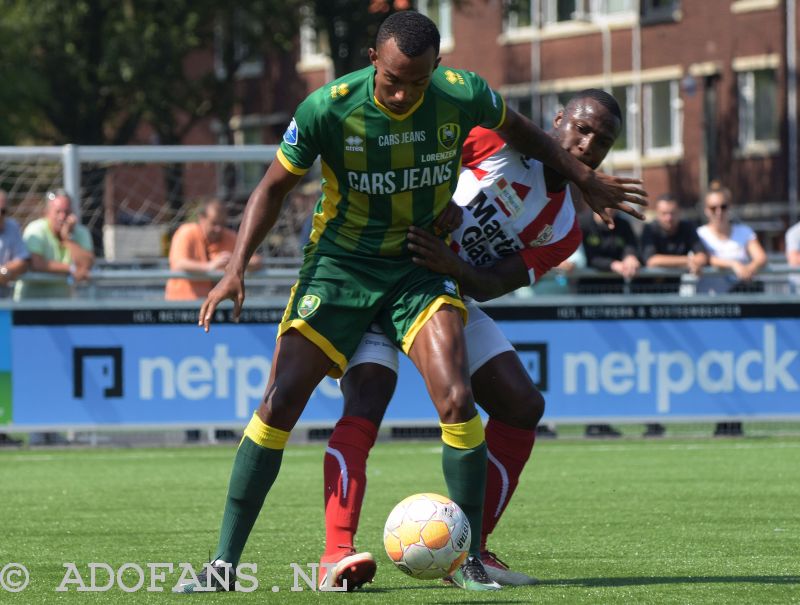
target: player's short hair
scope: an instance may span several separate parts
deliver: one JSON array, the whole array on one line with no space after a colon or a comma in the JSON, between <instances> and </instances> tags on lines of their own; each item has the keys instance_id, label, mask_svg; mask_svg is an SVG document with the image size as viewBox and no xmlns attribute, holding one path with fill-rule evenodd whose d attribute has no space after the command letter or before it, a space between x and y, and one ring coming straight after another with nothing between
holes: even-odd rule
<instances>
[{"instance_id":1,"label":"player's short hair","mask_svg":"<svg viewBox=\"0 0 800 605\"><path fill-rule=\"evenodd\" d=\"M623 121L621 110L617 100L610 94L603 90L594 88L589 88L580 91L572 95L566 104L565 109L579 101L588 98L594 100L610 112L622 123Z\"/></svg>"},{"instance_id":2,"label":"player's short hair","mask_svg":"<svg viewBox=\"0 0 800 605\"><path fill-rule=\"evenodd\" d=\"M390 39L394 39L400 51L408 57L417 57L423 55L429 48L433 47L438 58L440 47L440 35L438 29L433 21L420 13L410 10L396 12L385 19L378 30L376 38L376 48L378 48Z\"/></svg>"}]
</instances>

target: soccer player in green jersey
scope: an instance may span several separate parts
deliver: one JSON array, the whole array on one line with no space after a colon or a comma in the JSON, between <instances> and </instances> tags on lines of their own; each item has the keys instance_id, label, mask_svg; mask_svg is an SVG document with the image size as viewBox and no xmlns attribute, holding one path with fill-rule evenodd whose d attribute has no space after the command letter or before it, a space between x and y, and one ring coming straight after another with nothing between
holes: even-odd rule
<instances>
[{"instance_id":1,"label":"soccer player in green jersey","mask_svg":"<svg viewBox=\"0 0 800 605\"><path fill-rule=\"evenodd\" d=\"M208 330L218 304L231 298L237 318L245 298L244 273L247 262L276 220L284 198L319 156L322 162L323 195L315 211L312 231L304 252L304 261L283 317L264 399L246 428L234 461L214 566L236 569L247 539L280 466L283 449L312 392L325 375L341 376L367 327L374 322L410 357L421 373L440 418L444 440L442 466L450 495L467 514L474 538L469 557L453 577L458 586L471 590L499 589L487 576L478 554L487 456L483 430L470 389L463 334L465 311L455 280L414 264L406 244L408 227L447 227L444 212L457 183L462 143L473 126L480 125L497 130L512 146L550 166L577 184L592 208L609 219L604 208L616 208L641 217L627 202L640 203L638 181L600 175L568 154L531 122L507 108L502 98L475 73L439 67L439 33L432 21L414 11L395 13L382 24L370 56L371 66L347 75L312 93L298 108L274 161L248 201L234 251L223 277L200 308L199 324ZM222 591L232 587L212 576L198 578Z\"/></svg>"}]
</instances>

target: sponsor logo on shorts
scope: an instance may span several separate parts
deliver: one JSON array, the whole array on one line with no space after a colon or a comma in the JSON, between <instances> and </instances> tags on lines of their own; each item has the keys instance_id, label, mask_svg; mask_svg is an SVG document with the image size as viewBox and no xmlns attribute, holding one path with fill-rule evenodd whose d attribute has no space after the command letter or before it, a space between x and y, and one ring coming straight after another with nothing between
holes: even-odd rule
<instances>
[{"instance_id":1,"label":"sponsor logo on shorts","mask_svg":"<svg viewBox=\"0 0 800 605\"><path fill-rule=\"evenodd\" d=\"M438 140L441 146L442 146L446 149L452 149L458 140L460 132L460 127L458 124L450 122L439 127L438 132Z\"/></svg>"},{"instance_id":2,"label":"sponsor logo on shorts","mask_svg":"<svg viewBox=\"0 0 800 605\"><path fill-rule=\"evenodd\" d=\"M297 306L297 310L299 317L305 319L311 316L319 308L321 301L318 296L309 294L302 297Z\"/></svg>"},{"instance_id":3,"label":"sponsor logo on shorts","mask_svg":"<svg viewBox=\"0 0 800 605\"><path fill-rule=\"evenodd\" d=\"M298 141L298 130L295 118L293 117L283 136L283 141L292 146L296 145Z\"/></svg>"}]
</instances>

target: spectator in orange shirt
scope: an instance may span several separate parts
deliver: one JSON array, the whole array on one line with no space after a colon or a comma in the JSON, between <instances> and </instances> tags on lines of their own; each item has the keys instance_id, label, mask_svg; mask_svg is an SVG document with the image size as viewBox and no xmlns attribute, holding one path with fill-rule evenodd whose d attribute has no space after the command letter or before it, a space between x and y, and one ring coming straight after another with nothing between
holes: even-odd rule
<instances>
[{"instance_id":1,"label":"spectator in orange shirt","mask_svg":"<svg viewBox=\"0 0 800 605\"><path fill-rule=\"evenodd\" d=\"M197 221L181 225L172 238L169 255L169 263L171 271L180 271L204 273L217 270L224 270L235 246L236 232L227 227L228 214L225 205L220 200L209 200L203 207ZM205 298L214 285L214 280L192 280L185 278L170 278L166 285L165 296L166 300L193 300ZM261 267L261 257L255 254L247 267L252 270Z\"/></svg>"}]
</instances>

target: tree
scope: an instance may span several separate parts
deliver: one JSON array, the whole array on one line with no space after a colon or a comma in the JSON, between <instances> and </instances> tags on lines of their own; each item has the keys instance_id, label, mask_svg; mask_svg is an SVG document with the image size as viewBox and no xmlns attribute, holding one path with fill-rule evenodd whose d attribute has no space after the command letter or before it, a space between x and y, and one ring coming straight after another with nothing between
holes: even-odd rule
<instances>
[{"instance_id":1,"label":"tree","mask_svg":"<svg viewBox=\"0 0 800 605\"><path fill-rule=\"evenodd\" d=\"M21 139L54 144L115 145L130 143L141 123L146 122L154 131L162 144L179 143L199 119L214 116L223 126L223 139L232 140L228 124L239 99L236 77L240 65L267 52L285 49L297 33L297 0L229 0L225 4L209 0L36 0L0 0L2 44L0 109L4 116L0 137L9 143ZM90 214L98 217L92 228L100 248L102 187L97 187L92 198L83 202ZM186 69L189 58L198 53L212 53L218 49L217 60L207 61L205 72L190 74ZM83 175L85 182L102 182L104 173L101 169L87 169ZM169 192L173 208L182 201L181 186ZM181 177L169 181L182 183Z\"/></svg>"}]
</instances>

